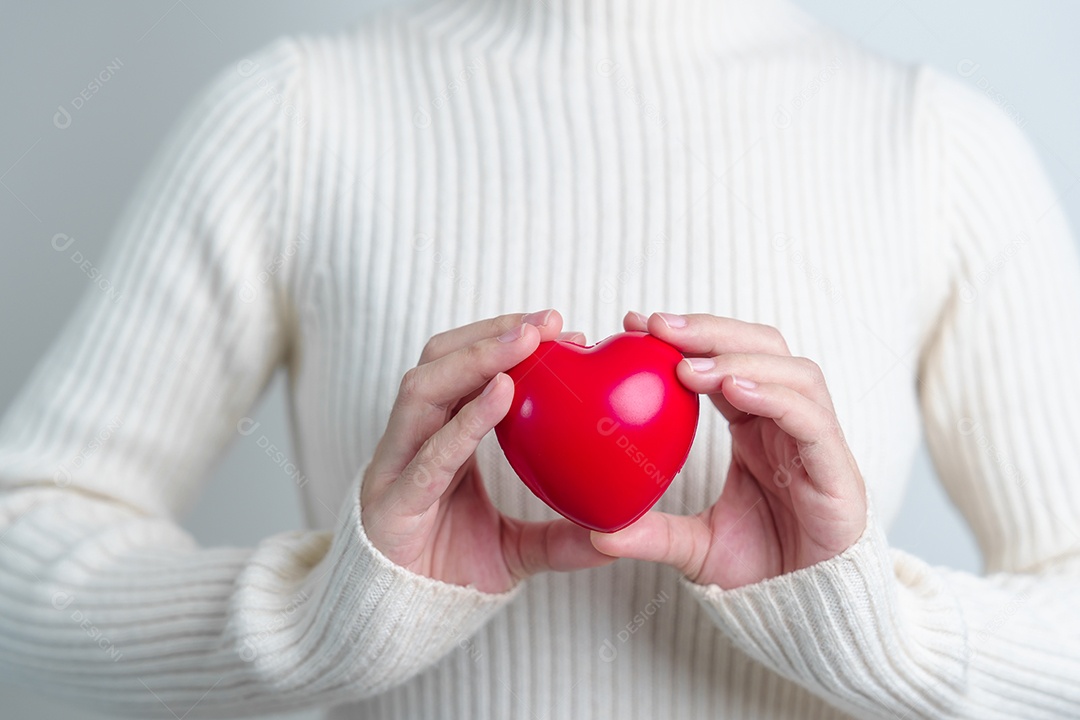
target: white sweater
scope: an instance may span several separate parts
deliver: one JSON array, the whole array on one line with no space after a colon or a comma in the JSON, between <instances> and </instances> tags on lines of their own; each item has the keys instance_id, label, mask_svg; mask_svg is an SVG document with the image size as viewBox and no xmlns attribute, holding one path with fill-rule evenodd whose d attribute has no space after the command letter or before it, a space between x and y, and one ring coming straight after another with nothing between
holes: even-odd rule
<instances>
[{"instance_id":1,"label":"white sweater","mask_svg":"<svg viewBox=\"0 0 1080 720\"><path fill-rule=\"evenodd\" d=\"M336 706L330 718L598 719L1080 717L1080 473L1075 462L1080 413L1080 267L1062 210L1021 130L988 97L939 72L885 60L817 25L781 0L456 0L384 13L340 35L286 38L224 70L179 123L118 225L111 255L69 325L6 415L0 437L0 667L47 693L137 716L253 715L294 708ZM593 342L617 330L625 309L707 312L777 325L795 353L820 362L872 499L866 535L842 555L812 567L732 591L692 584L667 567L624 560L600 570L538 576L502 596L433 581L393 565L368 542L358 517L358 480L384 427L400 378L431 334L489 315L554 306ZM309 526L245 548L199 547L176 520L225 446L257 431L245 417L276 369L287 367L294 443L282 468L296 477ZM985 577L932 566L888 546L883 531L899 504L921 432L925 432L942 482L972 527L987 561ZM666 511L694 513L717 499L730 457L730 439L720 415L706 402L690 461L658 505ZM552 515L515 477L489 434L478 457L494 502L509 514L537 520ZM235 513L259 512L257 496Z\"/></svg>"}]
</instances>

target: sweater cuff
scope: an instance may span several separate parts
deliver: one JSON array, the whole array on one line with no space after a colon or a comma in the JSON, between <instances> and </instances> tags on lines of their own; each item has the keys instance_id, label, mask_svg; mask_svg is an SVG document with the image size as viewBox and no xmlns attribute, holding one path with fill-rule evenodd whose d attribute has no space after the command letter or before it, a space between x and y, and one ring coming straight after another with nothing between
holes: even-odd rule
<instances>
[{"instance_id":1,"label":"sweater cuff","mask_svg":"<svg viewBox=\"0 0 1080 720\"><path fill-rule=\"evenodd\" d=\"M331 692L345 687L362 688L362 697L373 696L408 680L449 653L455 646L466 647L470 637L521 590L519 585L501 594L490 594L474 588L450 584L415 573L389 560L368 538L361 523L360 477L350 487L340 512L329 552L309 574L308 587L300 592L315 601L303 604L314 616L292 626L303 630L297 644L311 647L307 667L275 678L281 684L304 686L308 692ZM273 652L254 652L255 662L276 657ZM277 675L272 667L259 668L264 677ZM296 688L280 687L284 692Z\"/></svg>"},{"instance_id":2,"label":"sweater cuff","mask_svg":"<svg viewBox=\"0 0 1080 720\"><path fill-rule=\"evenodd\" d=\"M806 568L727 591L716 585L698 585L683 577L683 584L700 602L714 622L741 650L776 672L836 706L858 716L892 717L909 713L918 717L946 717L958 703L966 682L967 652L966 625L957 601L933 569L912 556L890 550L883 532L869 506L865 531L853 545L839 555Z\"/></svg>"}]
</instances>

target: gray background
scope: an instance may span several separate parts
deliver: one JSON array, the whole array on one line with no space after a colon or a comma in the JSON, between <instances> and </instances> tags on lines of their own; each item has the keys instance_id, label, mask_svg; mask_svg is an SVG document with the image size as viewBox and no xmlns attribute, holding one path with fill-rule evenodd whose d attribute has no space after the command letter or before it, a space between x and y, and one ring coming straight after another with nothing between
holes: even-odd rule
<instances>
[{"instance_id":1,"label":"gray background","mask_svg":"<svg viewBox=\"0 0 1080 720\"><path fill-rule=\"evenodd\" d=\"M48 346L89 281L65 253L56 252L49 243L57 232L74 237L82 253L93 262L100 258L112 226L150 157L185 104L217 71L280 34L338 29L386 2L311 0L302 3L194 0L83 3L40 0L34 3L0 2L0 87L4 110L0 124L0 332L0 409L6 407ZM954 0L795 0L813 14L893 58L927 61L953 74L964 61L980 66L966 81L989 83L1019 117L1039 150L1075 228L1080 227L1080 48L1074 37L1080 22L1080 4L1066 0ZM294 486L255 444L240 438L217 468L200 501L184 523L203 544L251 545L266 535L301 526ZM894 544L937 564L978 572L981 561L967 528L938 487L925 454L917 464L903 510L889 537ZM0 715L13 720L98 717L19 690L0 679ZM280 376L253 416L262 422L261 431L280 445L289 442ZM112 78L76 112L65 130L52 122L59 105L70 103L97 73L120 59ZM261 501L254 507L249 498L256 493ZM292 717L315 718L315 712Z\"/></svg>"}]
</instances>

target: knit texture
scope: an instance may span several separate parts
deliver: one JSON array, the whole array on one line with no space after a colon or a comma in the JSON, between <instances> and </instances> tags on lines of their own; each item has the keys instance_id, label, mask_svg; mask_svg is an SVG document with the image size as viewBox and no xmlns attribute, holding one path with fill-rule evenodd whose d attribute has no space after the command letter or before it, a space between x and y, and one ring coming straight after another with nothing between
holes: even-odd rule
<instances>
[{"instance_id":1,"label":"knit texture","mask_svg":"<svg viewBox=\"0 0 1080 720\"><path fill-rule=\"evenodd\" d=\"M0 425L0 668L45 692L136 717L251 715L319 705L333 718L625 718L1063 718L1080 716L1080 492L1073 449L1080 420L1080 378L1073 367L1080 340L1080 267L1062 210L1021 130L986 95L934 70L887 61L811 21L783 0L442 0L383 12L340 34L287 37L224 69L177 124L118 223L103 273L116 292L93 286ZM486 316L555 307L593 342L617 331L625 309L707 312L778 326L793 351L822 365L841 423L870 490L868 530L843 554L809 568L734 590L692 584L667 567L624 560L598 570L538 576L499 596L423 578L393 564L370 545L360 521L358 483L388 418L400 378L433 334ZM269 537L252 548L201 548L178 524L211 466L230 442L251 441L250 409L277 369L286 370L294 444L282 453L296 478L308 528ZM943 483L974 531L986 560L986 576L938 568L888 546L883 530L895 514L923 431ZM691 458L658 505L667 512L696 513L718 498L731 456L726 424L705 402ZM493 502L508 514L534 520L554 515L517 480L489 434L477 457Z\"/></svg>"}]
</instances>

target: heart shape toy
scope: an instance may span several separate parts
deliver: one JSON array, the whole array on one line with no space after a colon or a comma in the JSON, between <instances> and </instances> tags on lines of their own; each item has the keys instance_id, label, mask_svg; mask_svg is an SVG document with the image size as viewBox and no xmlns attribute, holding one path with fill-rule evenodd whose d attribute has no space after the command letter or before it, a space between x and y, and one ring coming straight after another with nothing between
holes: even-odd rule
<instances>
[{"instance_id":1,"label":"heart shape toy","mask_svg":"<svg viewBox=\"0 0 1080 720\"><path fill-rule=\"evenodd\" d=\"M509 412L496 427L496 436L512 468L535 495L559 513L585 528L611 533L633 523L658 501L686 460L695 435L699 412L698 395L685 388L677 378L676 367L684 356L672 346L645 332L622 332L589 347L562 341L543 342L531 355L508 372L515 382L515 394Z\"/></svg>"}]
</instances>

